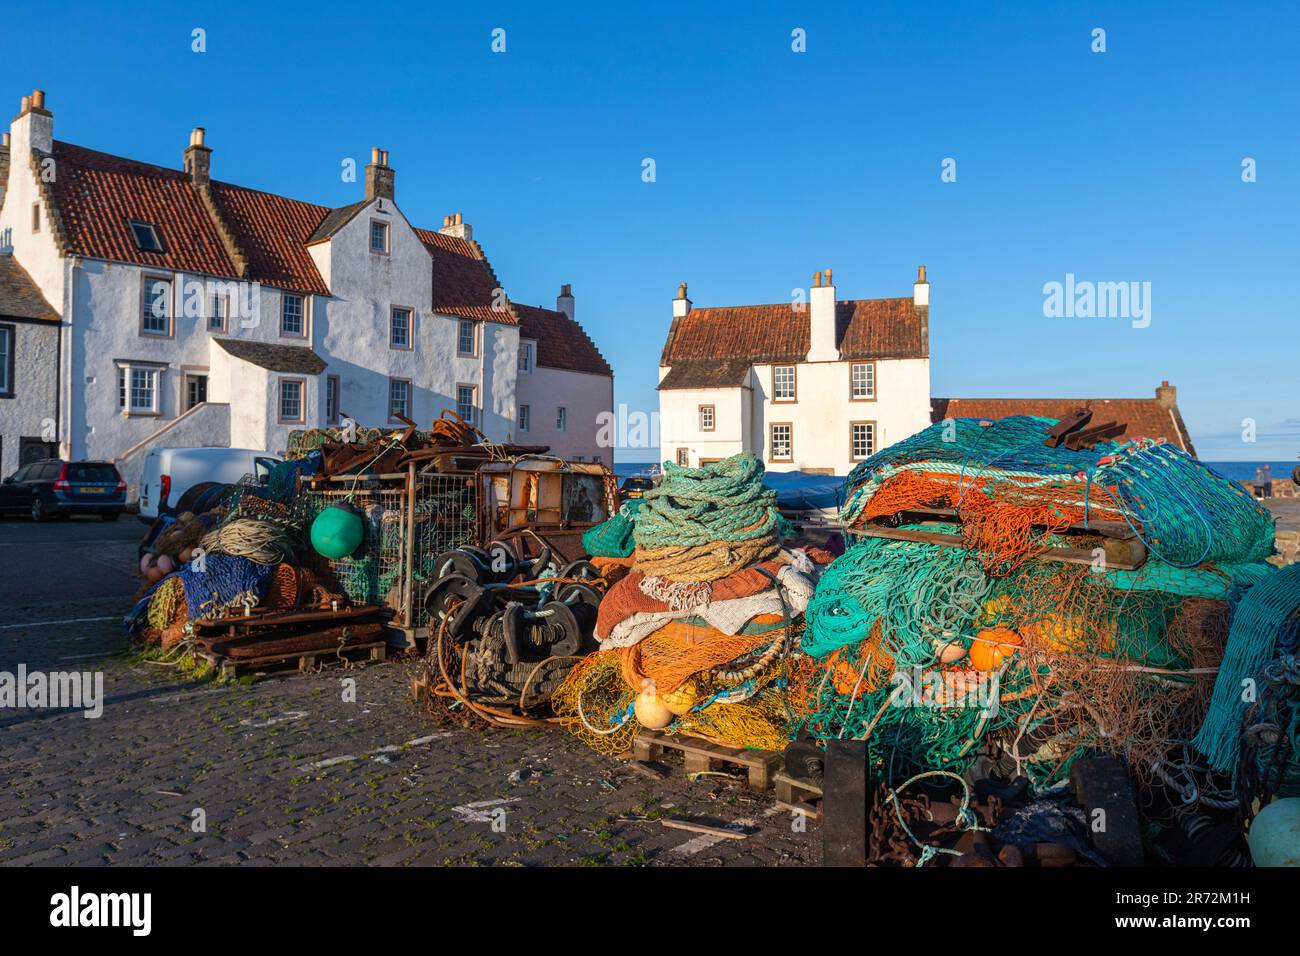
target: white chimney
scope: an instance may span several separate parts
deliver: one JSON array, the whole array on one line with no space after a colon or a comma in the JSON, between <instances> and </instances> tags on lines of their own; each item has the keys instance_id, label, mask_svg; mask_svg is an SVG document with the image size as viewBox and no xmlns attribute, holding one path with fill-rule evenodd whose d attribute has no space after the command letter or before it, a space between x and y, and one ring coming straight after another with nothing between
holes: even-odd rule
<instances>
[{"instance_id":1,"label":"white chimney","mask_svg":"<svg viewBox=\"0 0 1300 956\"><path fill-rule=\"evenodd\" d=\"M11 125L11 150L13 156L23 156L32 150L49 155L53 149L53 126L52 113L45 108L45 91L35 90L31 96L22 97L20 104L20 112Z\"/></svg>"},{"instance_id":2,"label":"white chimney","mask_svg":"<svg viewBox=\"0 0 1300 956\"><path fill-rule=\"evenodd\" d=\"M815 273L813 287L810 291L809 309L810 331L810 349L807 357L807 361L838 361L839 355L837 339L835 290L832 280L832 270L828 268L824 273Z\"/></svg>"},{"instance_id":3,"label":"white chimney","mask_svg":"<svg viewBox=\"0 0 1300 956\"><path fill-rule=\"evenodd\" d=\"M462 214L458 212L444 218L444 225L439 231L440 233L457 237L469 241L473 238L471 225L463 221Z\"/></svg>"},{"instance_id":4,"label":"white chimney","mask_svg":"<svg viewBox=\"0 0 1300 956\"><path fill-rule=\"evenodd\" d=\"M925 265L920 265L918 271L918 278L914 285L914 305L918 307L924 306L928 307L929 303L929 285L926 275L926 269Z\"/></svg>"},{"instance_id":5,"label":"white chimney","mask_svg":"<svg viewBox=\"0 0 1300 956\"><path fill-rule=\"evenodd\" d=\"M562 285L560 293L557 297L556 304L557 311L561 312L567 316L572 321L575 315L575 301L571 289L571 285L566 283Z\"/></svg>"},{"instance_id":6,"label":"white chimney","mask_svg":"<svg viewBox=\"0 0 1300 956\"><path fill-rule=\"evenodd\" d=\"M673 318L683 318L690 312L692 303L687 296L687 283L683 282L679 286L677 297L673 301Z\"/></svg>"}]
</instances>

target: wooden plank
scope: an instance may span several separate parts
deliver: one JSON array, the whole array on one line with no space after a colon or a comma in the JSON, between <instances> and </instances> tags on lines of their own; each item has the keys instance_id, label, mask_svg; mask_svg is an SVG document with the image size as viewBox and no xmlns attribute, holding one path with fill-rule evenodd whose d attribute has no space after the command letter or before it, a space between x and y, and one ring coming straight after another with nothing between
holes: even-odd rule
<instances>
[{"instance_id":1,"label":"wooden plank","mask_svg":"<svg viewBox=\"0 0 1300 956\"><path fill-rule=\"evenodd\" d=\"M662 825L669 828L735 840L744 840L749 834L736 830L668 818L661 818Z\"/></svg>"},{"instance_id":2,"label":"wooden plank","mask_svg":"<svg viewBox=\"0 0 1300 956\"><path fill-rule=\"evenodd\" d=\"M708 772L717 764L729 764L746 769L749 786L757 790L771 789L773 776L782 764L782 756L772 751L731 747L684 735L671 735L645 730L634 739L633 752L636 760L651 761L659 757L665 749L677 750L683 754L684 769L686 773Z\"/></svg>"}]
</instances>

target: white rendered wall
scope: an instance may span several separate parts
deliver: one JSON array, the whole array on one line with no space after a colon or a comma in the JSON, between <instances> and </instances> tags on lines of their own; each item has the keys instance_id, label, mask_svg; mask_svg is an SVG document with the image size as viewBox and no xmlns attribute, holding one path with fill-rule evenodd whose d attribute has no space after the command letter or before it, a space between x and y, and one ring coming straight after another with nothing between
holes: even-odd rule
<instances>
[{"instance_id":1,"label":"white rendered wall","mask_svg":"<svg viewBox=\"0 0 1300 956\"><path fill-rule=\"evenodd\" d=\"M516 424L511 430L516 441L522 444L542 444L550 446L550 454L569 459L580 457L587 461L599 460L606 465L613 463L613 447L600 447L598 439L602 415L612 412L612 377L536 366L529 372L519 372L517 377L518 403L530 405L531 425L529 432L520 432ZM567 409L567 428L562 432L557 429L558 409L561 405Z\"/></svg>"}]
</instances>

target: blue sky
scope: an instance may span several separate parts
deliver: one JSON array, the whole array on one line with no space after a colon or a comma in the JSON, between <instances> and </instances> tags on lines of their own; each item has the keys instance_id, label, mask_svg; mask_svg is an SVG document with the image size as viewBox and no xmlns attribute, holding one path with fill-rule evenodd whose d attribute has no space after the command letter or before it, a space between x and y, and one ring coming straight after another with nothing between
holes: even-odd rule
<instances>
[{"instance_id":1,"label":"blue sky","mask_svg":"<svg viewBox=\"0 0 1300 956\"><path fill-rule=\"evenodd\" d=\"M687 280L696 306L785 301L820 268L832 266L841 298L906 295L922 261L932 281L932 377L935 396L1145 396L1170 379L1202 458L1290 460L1300 453L1300 314L1294 285L1300 253L1300 84L1295 73L1300 4L745 4L565 5L319 4L7 4L7 44L3 74L11 115L32 87L47 89L57 138L143 160L177 166L191 126L207 127L214 177L334 206L356 200L361 186L340 181L340 163L377 145L390 149L400 207L415 223L435 227L445 213L462 210L514 300L551 305L561 282L573 283L579 316L615 368L617 402L654 411L656 366L677 283ZM1082 280L1151 282L1151 325L1140 329L1124 318L1045 318L1043 286L1070 273ZM944 158L956 159L957 182L940 181ZM807 53L791 52L793 29L806 30ZM191 52L193 28L206 30L206 53ZM490 51L494 28L506 30L506 53ZM1241 182L1245 157L1256 160L1257 182ZM1096 27L1106 30L1106 53L1090 51ZM1241 441L1244 418L1256 422L1257 443ZM656 182L641 181L644 158L656 160Z\"/></svg>"}]
</instances>

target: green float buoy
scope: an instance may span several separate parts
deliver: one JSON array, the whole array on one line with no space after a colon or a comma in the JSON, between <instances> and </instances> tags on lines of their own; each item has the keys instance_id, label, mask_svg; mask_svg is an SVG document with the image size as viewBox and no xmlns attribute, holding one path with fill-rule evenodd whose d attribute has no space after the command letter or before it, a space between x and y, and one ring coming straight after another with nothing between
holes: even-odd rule
<instances>
[{"instance_id":1,"label":"green float buoy","mask_svg":"<svg viewBox=\"0 0 1300 956\"><path fill-rule=\"evenodd\" d=\"M364 525L362 517L357 508L350 503L332 504L322 511L312 523L310 537L312 545L319 554L330 559L344 558L354 553L360 545L363 537Z\"/></svg>"}]
</instances>

